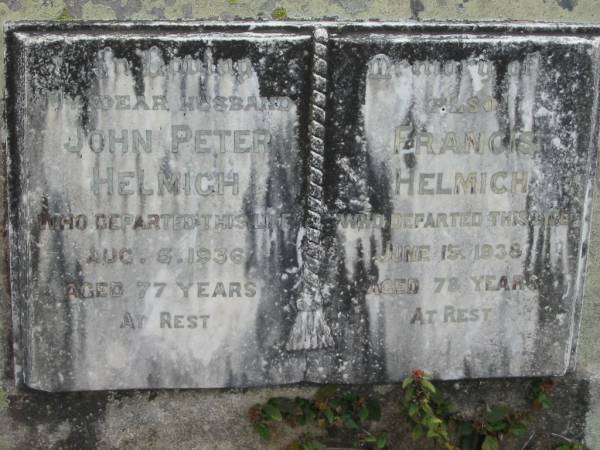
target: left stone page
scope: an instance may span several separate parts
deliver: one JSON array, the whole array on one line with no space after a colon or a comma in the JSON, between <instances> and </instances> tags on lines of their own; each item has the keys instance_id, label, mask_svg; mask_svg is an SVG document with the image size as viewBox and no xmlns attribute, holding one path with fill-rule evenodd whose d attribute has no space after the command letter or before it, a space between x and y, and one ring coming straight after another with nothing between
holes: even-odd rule
<instances>
[{"instance_id":1,"label":"left stone page","mask_svg":"<svg viewBox=\"0 0 600 450\"><path fill-rule=\"evenodd\" d=\"M17 303L16 326L20 328L23 382L33 388L51 391L142 388L251 386L301 381L303 374L285 343L294 318L290 308L301 277L298 237L303 217L302 203L307 145L303 136L307 124L311 55L311 34L247 30L206 32L139 33L133 29L109 33L16 31L9 35L9 62L14 72L9 82L12 131L10 170L13 295Z\"/></svg>"}]
</instances>

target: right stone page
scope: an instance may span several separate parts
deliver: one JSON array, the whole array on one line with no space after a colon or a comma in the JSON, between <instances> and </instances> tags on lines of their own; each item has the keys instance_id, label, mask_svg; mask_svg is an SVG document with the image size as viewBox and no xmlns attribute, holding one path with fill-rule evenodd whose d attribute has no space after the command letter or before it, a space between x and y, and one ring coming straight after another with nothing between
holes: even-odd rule
<instances>
[{"instance_id":1,"label":"right stone page","mask_svg":"<svg viewBox=\"0 0 600 450\"><path fill-rule=\"evenodd\" d=\"M327 286L328 314L336 341L337 373L327 377L348 381L396 381L418 367L441 379L554 375L564 374L572 363L577 334L584 276L595 162L597 44L584 36L500 36L405 34L375 31L333 34L329 47L329 90L324 187L326 210L323 244L326 256L324 280ZM310 379L322 380L322 373L315 371Z\"/></svg>"}]
</instances>

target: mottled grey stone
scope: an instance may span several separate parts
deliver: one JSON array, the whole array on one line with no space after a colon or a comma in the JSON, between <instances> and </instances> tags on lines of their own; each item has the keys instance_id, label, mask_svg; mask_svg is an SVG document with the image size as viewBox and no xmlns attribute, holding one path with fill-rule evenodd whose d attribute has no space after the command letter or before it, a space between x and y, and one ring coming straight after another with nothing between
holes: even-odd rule
<instances>
[{"instance_id":1,"label":"mottled grey stone","mask_svg":"<svg viewBox=\"0 0 600 450\"><path fill-rule=\"evenodd\" d=\"M596 159L596 137L598 41L585 36L539 35L516 36L418 33L411 35L384 30L376 33L348 33L334 37L330 52L332 113L327 142L326 181L330 226L330 280L336 280L336 304L346 304L347 314L366 318L360 329L370 344L370 363L377 361L384 379L398 380L416 366L443 378L563 375L570 366L578 330Z\"/></svg>"},{"instance_id":2,"label":"mottled grey stone","mask_svg":"<svg viewBox=\"0 0 600 450\"><path fill-rule=\"evenodd\" d=\"M14 302L23 306L15 318L22 342L21 367L26 385L43 390L72 390L118 388L247 386L300 380L303 374L293 362L297 354L285 351L292 293L299 280L296 237L302 221L303 159L304 136L297 130L307 125L311 34L246 30L155 31L125 28L109 33L99 28L68 33L12 32L13 63L20 67L12 81L14 137L11 165Z\"/></svg>"},{"instance_id":3,"label":"mottled grey stone","mask_svg":"<svg viewBox=\"0 0 600 450\"><path fill-rule=\"evenodd\" d=\"M9 164L11 257L16 366L19 379L32 388L53 391L114 389L254 386L306 382L396 382L417 366L442 379L564 374L573 364L583 289L596 151L598 44L593 27L506 26L350 24L308 23L115 25L17 26L9 30Z\"/></svg>"}]
</instances>

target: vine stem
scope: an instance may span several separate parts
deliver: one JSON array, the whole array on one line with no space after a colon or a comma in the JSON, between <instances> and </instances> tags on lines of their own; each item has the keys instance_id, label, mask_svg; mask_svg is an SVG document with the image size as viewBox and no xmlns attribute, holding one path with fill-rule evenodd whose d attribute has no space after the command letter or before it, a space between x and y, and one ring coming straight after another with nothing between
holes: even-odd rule
<instances>
[{"instance_id":1,"label":"vine stem","mask_svg":"<svg viewBox=\"0 0 600 450\"><path fill-rule=\"evenodd\" d=\"M562 439L567 442L571 443L575 443L575 441L571 439L570 439L565 436L555 433L551 433L552 436L558 437Z\"/></svg>"},{"instance_id":2,"label":"vine stem","mask_svg":"<svg viewBox=\"0 0 600 450\"><path fill-rule=\"evenodd\" d=\"M522 447L521 450L524 450L527 446L532 440L535 436L536 434L534 431L530 436L529 438Z\"/></svg>"}]
</instances>

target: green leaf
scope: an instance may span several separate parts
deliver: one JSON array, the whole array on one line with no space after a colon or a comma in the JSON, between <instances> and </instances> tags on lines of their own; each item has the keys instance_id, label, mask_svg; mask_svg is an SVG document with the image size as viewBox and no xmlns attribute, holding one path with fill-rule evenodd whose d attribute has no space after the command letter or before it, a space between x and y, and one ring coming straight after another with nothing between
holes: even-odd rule
<instances>
[{"instance_id":1,"label":"green leaf","mask_svg":"<svg viewBox=\"0 0 600 450\"><path fill-rule=\"evenodd\" d=\"M453 415L459 412L459 407L451 403L446 403L445 401L444 406L444 411L447 416Z\"/></svg>"},{"instance_id":2,"label":"green leaf","mask_svg":"<svg viewBox=\"0 0 600 450\"><path fill-rule=\"evenodd\" d=\"M412 433L411 434L413 439L415 440L423 436L424 432L423 428L419 425L417 425L412 429Z\"/></svg>"},{"instance_id":3,"label":"green leaf","mask_svg":"<svg viewBox=\"0 0 600 450\"><path fill-rule=\"evenodd\" d=\"M410 417L415 418L413 417L417 416L419 409L417 404L413 403L411 403L408 409L408 413Z\"/></svg>"},{"instance_id":4,"label":"green leaf","mask_svg":"<svg viewBox=\"0 0 600 450\"><path fill-rule=\"evenodd\" d=\"M294 400L294 402L298 407L303 409L307 404L308 403L306 399L298 397L297 396Z\"/></svg>"},{"instance_id":5,"label":"green leaf","mask_svg":"<svg viewBox=\"0 0 600 450\"><path fill-rule=\"evenodd\" d=\"M421 380L421 384L423 387L425 389L431 393L436 393L436 389L434 385L428 380L424 378L424 379Z\"/></svg>"},{"instance_id":6,"label":"green leaf","mask_svg":"<svg viewBox=\"0 0 600 450\"><path fill-rule=\"evenodd\" d=\"M333 424L335 420L335 415L331 409L326 409L323 413L329 424Z\"/></svg>"},{"instance_id":7,"label":"green leaf","mask_svg":"<svg viewBox=\"0 0 600 450\"><path fill-rule=\"evenodd\" d=\"M278 407L271 404L266 404L263 408L264 413L265 413L268 418L274 421L282 421L282 416L280 411Z\"/></svg>"},{"instance_id":8,"label":"green leaf","mask_svg":"<svg viewBox=\"0 0 600 450\"><path fill-rule=\"evenodd\" d=\"M370 420L375 421L379 421L381 418L381 408L380 404L377 400L371 399L369 399L366 404L367 409L368 407L369 418Z\"/></svg>"},{"instance_id":9,"label":"green leaf","mask_svg":"<svg viewBox=\"0 0 600 450\"><path fill-rule=\"evenodd\" d=\"M499 421L501 422L486 423L485 425L487 430L491 432L495 432L504 431L509 427L508 423L503 421Z\"/></svg>"},{"instance_id":10,"label":"green leaf","mask_svg":"<svg viewBox=\"0 0 600 450\"><path fill-rule=\"evenodd\" d=\"M471 423L469 422L463 422L458 426L458 431L461 436L467 436L472 435L475 433L475 429Z\"/></svg>"},{"instance_id":11,"label":"green leaf","mask_svg":"<svg viewBox=\"0 0 600 450\"><path fill-rule=\"evenodd\" d=\"M405 392L404 398L405 402L405 403L409 403L413 401L415 399L416 395L416 393L414 387L409 387Z\"/></svg>"},{"instance_id":12,"label":"green leaf","mask_svg":"<svg viewBox=\"0 0 600 450\"><path fill-rule=\"evenodd\" d=\"M387 437L385 436L381 436L377 438L377 442L376 445L377 449L383 449L386 447L387 443Z\"/></svg>"},{"instance_id":13,"label":"green leaf","mask_svg":"<svg viewBox=\"0 0 600 450\"><path fill-rule=\"evenodd\" d=\"M437 417L432 415L433 416L428 416L424 421L427 426L431 427L435 427L435 426L443 423L442 420Z\"/></svg>"},{"instance_id":14,"label":"green leaf","mask_svg":"<svg viewBox=\"0 0 600 450\"><path fill-rule=\"evenodd\" d=\"M428 415L434 415L433 411L430 405L426 403L423 403L421 407L424 413L425 413Z\"/></svg>"},{"instance_id":15,"label":"green leaf","mask_svg":"<svg viewBox=\"0 0 600 450\"><path fill-rule=\"evenodd\" d=\"M365 443L376 443L377 441L377 437L372 435L369 435L365 437L364 440Z\"/></svg>"},{"instance_id":16,"label":"green leaf","mask_svg":"<svg viewBox=\"0 0 600 450\"><path fill-rule=\"evenodd\" d=\"M413 379L411 376L405 378L402 384L402 388L404 389L408 386L412 384L414 380Z\"/></svg>"},{"instance_id":17,"label":"green leaf","mask_svg":"<svg viewBox=\"0 0 600 450\"><path fill-rule=\"evenodd\" d=\"M474 433L466 436L461 440L461 449L464 450L477 450L480 437L476 434Z\"/></svg>"},{"instance_id":18,"label":"green leaf","mask_svg":"<svg viewBox=\"0 0 600 450\"><path fill-rule=\"evenodd\" d=\"M359 396L355 394L349 393L348 393L344 395L343 398L346 402L351 403L359 399Z\"/></svg>"},{"instance_id":19,"label":"green leaf","mask_svg":"<svg viewBox=\"0 0 600 450\"><path fill-rule=\"evenodd\" d=\"M486 436L486 437L482 445L482 450L501 450L499 442L497 438L492 436Z\"/></svg>"},{"instance_id":20,"label":"green leaf","mask_svg":"<svg viewBox=\"0 0 600 450\"><path fill-rule=\"evenodd\" d=\"M361 423L365 422L368 419L369 415L369 411L367 407L365 406L359 411L358 416L359 419Z\"/></svg>"},{"instance_id":21,"label":"green leaf","mask_svg":"<svg viewBox=\"0 0 600 450\"><path fill-rule=\"evenodd\" d=\"M540 403L543 409L546 409L550 407L551 403L551 399L547 394L542 392L543 393L540 393L537 399Z\"/></svg>"},{"instance_id":22,"label":"green leaf","mask_svg":"<svg viewBox=\"0 0 600 450\"><path fill-rule=\"evenodd\" d=\"M254 426L255 430L259 435L262 439L266 440L270 439L271 435L269 427L264 423L263 422L259 422Z\"/></svg>"},{"instance_id":23,"label":"green leaf","mask_svg":"<svg viewBox=\"0 0 600 450\"><path fill-rule=\"evenodd\" d=\"M509 431L512 434L516 436L520 436L526 433L527 433L528 429L526 425L525 424L520 422L516 422L511 425Z\"/></svg>"},{"instance_id":24,"label":"green leaf","mask_svg":"<svg viewBox=\"0 0 600 450\"><path fill-rule=\"evenodd\" d=\"M321 386L317 391L314 396L314 399L318 401L324 401L329 399L334 396L337 392L338 390L338 386L333 384L326 384L328 385Z\"/></svg>"},{"instance_id":25,"label":"green leaf","mask_svg":"<svg viewBox=\"0 0 600 450\"><path fill-rule=\"evenodd\" d=\"M499 422L506 418L510 415L510 408L502 405L492 407L489 411L487 411L484 415L485 420L492 423Z\"/></svg>"},{"instance_id":26,"label":"green leaf","mask_svg":"<svg viewBox=\"0 0 600 450\"><path fill-rule=\"evenodd\" d=\"M309 440L311 441L305 441L302 445L302 449L305 450L327 450L327 447L319 442L320 441Z\"/></svg>"},{"instance_id":27,"label":"green leaf","mask_svg":"<svg viewBox=\"0 0 600 450\"><path fill-rule=\"evenodd\" d=\"M348 428L352 430L357 430L360 428L359 427L352 417L348 414L343 415L344 425Z\"/></svg>"},{"instance_id":28,"label":"green leaf","mask_svg":"<svg viewBox=\"0 0 600 450\"><path fill-rule=\"evenodd\" d=\"M288 415L293 415L297 411L297 407L293 400L292 400L288 398L280 398L276 399L279 400L273 405L277 407L278 407L283 417L284 416Z\"/></svg>"},{"instance_id":29,"label":"green leaf","mask_svg":"<svg viewBox=\"0 0 600 450\"><path fill-rule=\"evenodd\" d=\"M429 429L426 434L426 437L431 439L439 437L439 433L434 429Z\"/></svg>"}]
</instances>

